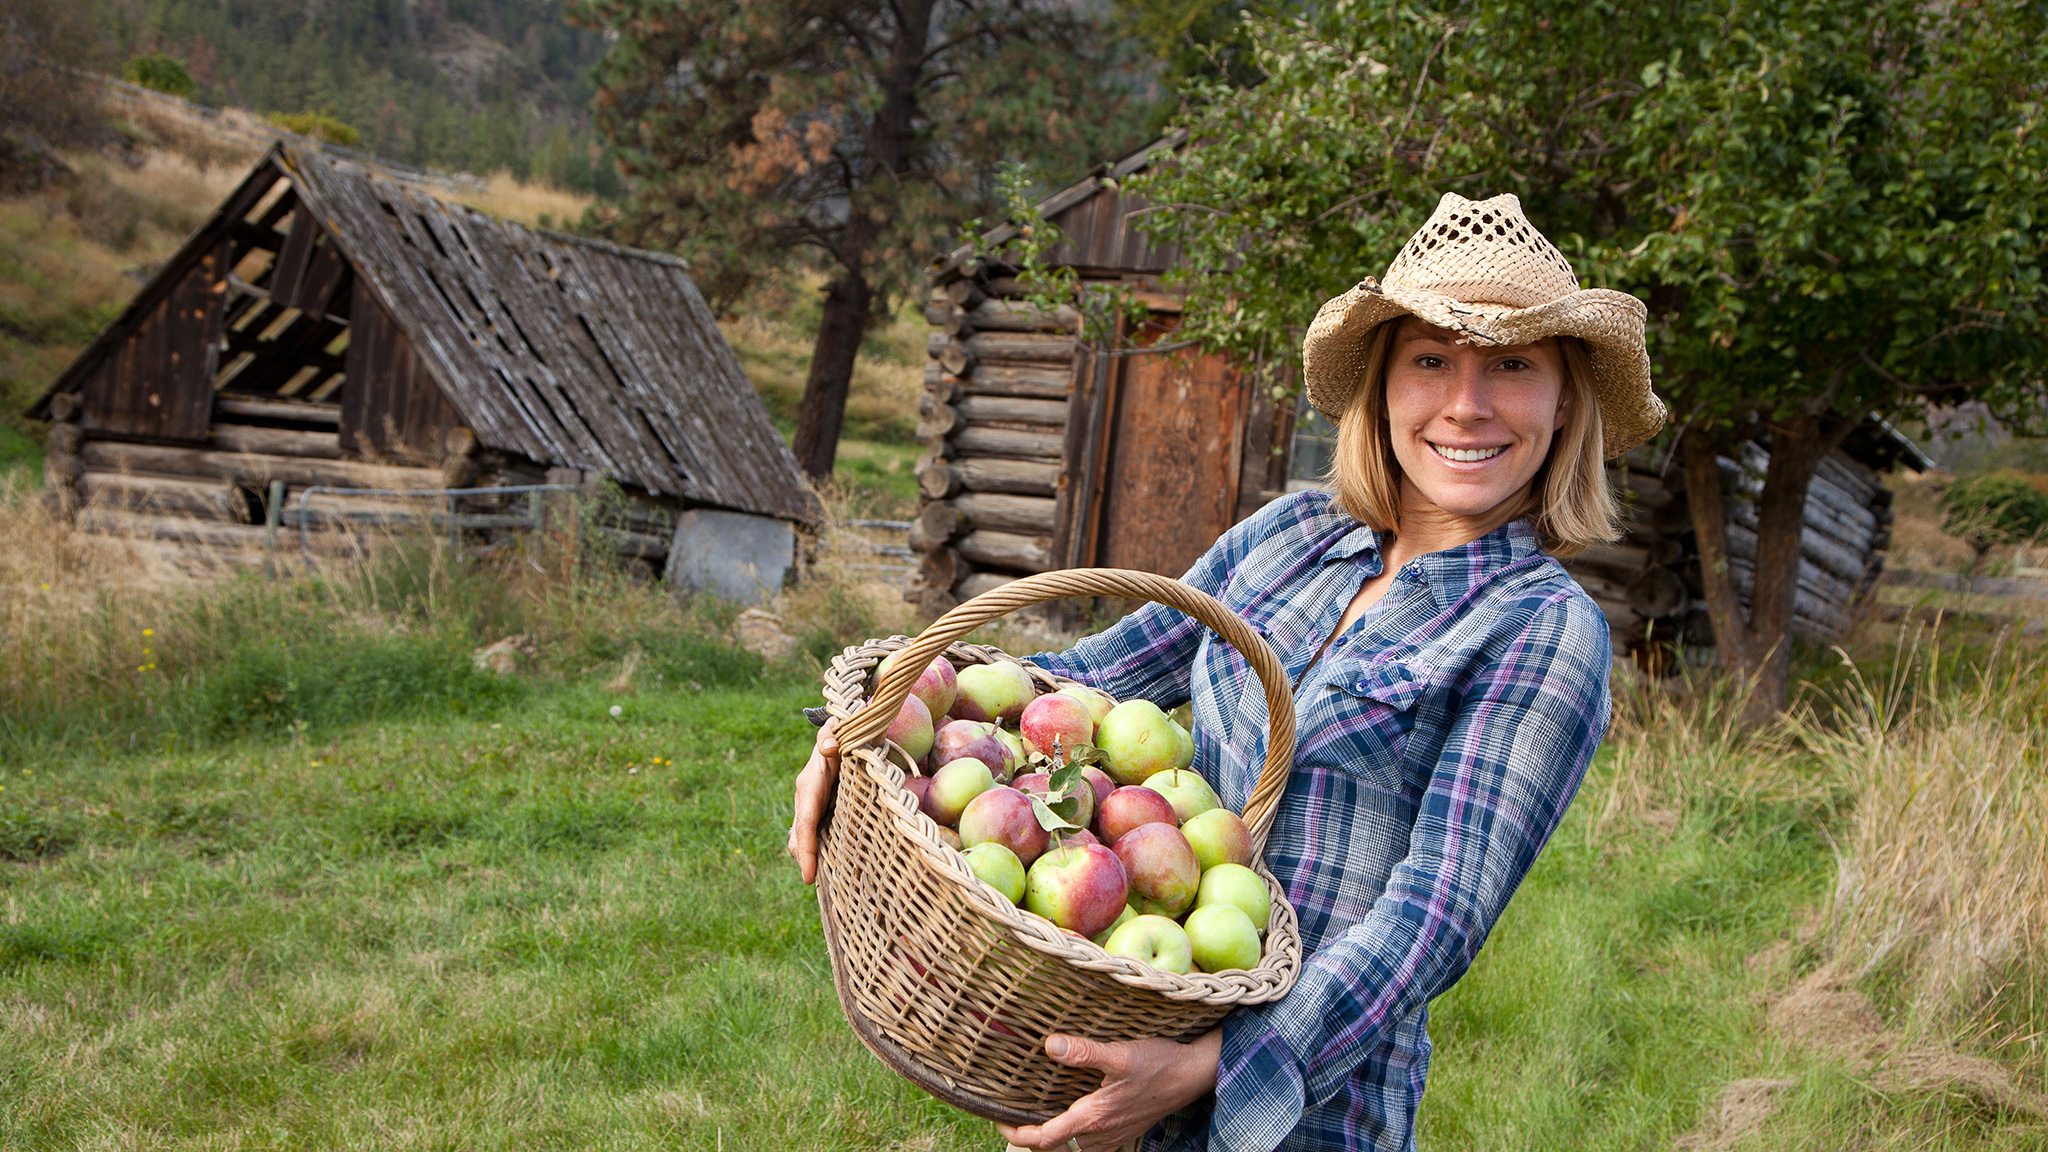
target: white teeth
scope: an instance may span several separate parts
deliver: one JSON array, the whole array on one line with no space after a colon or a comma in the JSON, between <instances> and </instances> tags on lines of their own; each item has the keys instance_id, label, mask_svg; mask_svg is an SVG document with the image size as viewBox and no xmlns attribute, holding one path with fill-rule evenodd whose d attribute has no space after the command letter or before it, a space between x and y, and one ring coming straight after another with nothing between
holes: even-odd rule
<instances>
[{"instance_id":1,"label":"white teeth","mask_svg":"<svg viewBox=\"0 0 2048 1152\"><path fill-rule=\"evenodd\" d=\"M1447 447L1442 445L1432 444L1431 446L1437 453L1450 460L1460 462L1477 462L1491 459L1505 450L1504 445L1482 449L1460 449Z\"/></svg>"}]
</instances>

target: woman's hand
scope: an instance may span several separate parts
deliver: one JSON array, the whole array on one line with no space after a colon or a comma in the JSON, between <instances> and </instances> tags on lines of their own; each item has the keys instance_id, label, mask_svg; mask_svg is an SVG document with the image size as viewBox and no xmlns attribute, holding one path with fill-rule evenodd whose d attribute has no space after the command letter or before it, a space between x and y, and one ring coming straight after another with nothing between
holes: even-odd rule
<instances>
[{"instance_id":1,"label":"woman's hand","mask_svg":"<svg viewBox=\"0 0 2048 1152\"><path fill-rule=\"evenodd\" d=\"M1064 1065L1102 1070L1103 1087L1077 1100L1067 1111L1041 1125L1016 1127L997 1124L998 1131L1013 1145L1029 1149L1107 1152L1135 1141L1160 1120L1215 1089L1223 1031L1218 1028L1187 1044L1166 1040L1108 1043L1055 1034L1046 1040L1047 1054Z\"/></svg>"},{"instance_id":2,"label":"woman's hand","mask_svg":"<svg viewBox=\"0 0 2048 1152\"><path fill-rule=\"evenodd\" d=\"M836 721L829 721L819 729L810 759L795 781L793 818L789 833L787 851L798 864L804 884L815 884L818 853L818 829L831 802L839 768L840 752L835 730Z\"/></svg>"}]
</instances>

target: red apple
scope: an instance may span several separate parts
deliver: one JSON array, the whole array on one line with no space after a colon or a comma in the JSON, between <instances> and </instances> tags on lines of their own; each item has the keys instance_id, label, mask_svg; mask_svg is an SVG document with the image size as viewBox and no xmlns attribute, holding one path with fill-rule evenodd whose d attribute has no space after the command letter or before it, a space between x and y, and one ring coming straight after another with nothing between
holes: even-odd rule
<instances>
[{"instance_id":1,"label":"red apple","mask_svg":"<svg viewBox=\"0 0 2048 1152\"><path fill-rule=\"evenodd\" d=\"M951 828L941 825L938 830L940 840L955 851L960 851L964 847L958 832Z\"/></svg>"},{"instance_id":2,"label":"red apple","mask_svg":"<svg viewBox=\"0 0 2048 1152\"><path fill-rule=\"evenodd\" d=\"M933 659L912 687L911 694L924 701L932 717L943 717L951 710L957 698L956 674L952 666L942 655ZM876 671L876 686L905 650L899 649L883 659Z\"/></svg>"},{"instance_id":3,"label":"red apple","mask_svg":"<svg viewBox=\"0 0 2048 1152\"><path fill-rule=\"evenodd\" d=\"M1020 664L1005 660L992 663L971 665L957 673L956 682L958 694L951 712L958 718L985 722L1016 721L1035 693L1032 679Z\"/></svg>"},{"instance_id":4,"label":"red apple","mask_svg":"<svg viewBox=\"0 0 2048 1152\"><path fill-rule=\"evenodd\" d=\"M914 761L922 761L932 748L934 737L931 715L922 700L912 696L905 699L896 717L886 729L886 738L902 747Z\"/></svg>"},{"instance_id":5,"label":"red apple","mask_svg":"<svg viewBox=\"0 0 2048 1152\"><path fill-rule=\"evenodd\" d=\"M927 776L907 776L904 783L906 788L918 802L918 806L921 811L926 810L926 802L930 790L931 778Z\"/></svg>"},{"instance_id":6,"label":"red apple","mask_svg":"<svg viewBox=\"0 0 2048 1152\"><path fill-rule=\"evenodd\" d=\"M1150 776L1173 767L1180 750L1174 722L1155 704L1146 700L1130 700L1116 706L1097 727L1096 744L1101 749L1109 775L1121 784L1130 785L1144 783Z\"/></svg>"},{"instance_id":7,"label":"red apple","mask_svg":"<svg viewBox=\"0 0 2048 1152\"><path fill-rule=\"evenodd\" d=\"M1076 831L1063 834L1061 845L1093 845L1100 844L1100 840L1091 832L1086 829Z\"/></svg>"},{"instance_id":8,"label":"red apple","mask_svg":"<svg viewBox=\"0 0 2048 1152\"><path fill-rule=\"evenodd\" d=\"M941 764L964 757L980 759L997 779L1008 779L1011 769L1011 758L1008 748L995 734L998 730L994 724L965 720L953 720L940 725L935 734L932 748L931 761Z\"/></svg>"},{"instance_id":9,"label":"red apple","mask_svg":"<svg viewBox=\"0 0 2048 1152\"><path fill-rule=\"evenodd\" d=\"M1092 723L1098 725L1116 705L1116 700L1099 690L1078 684L1069 684L1060 688L1057 694L1071 697L1082 703L1089 711Z\"/></svg>"},{"instance_id":10,"label":"red apple","mask_svg":"<svg viewBox=\"0 0 2048 1152\"><path fill-rule=\"evenodd\" d=\"M1082 767L1082 774L1093 786L1095 793L1095 802L1092 811L1101 812L1102 802L1118 786L1104 771L1090 765Z\"/></svg>"},{"instance_id":11,"label":"red apple","mask_svg":"<svg viewBox=\"0 0 2048 1152\"><path fill-rule=\"evenodd\" d=\"M1100 845L1064 846L1043 854L1029 869L1023 907L1048 919L1060 927L1086 937L1100 933L1116 921L1124 909L1127 893L1127 877L1117 855Z\"/></svg>"},{"instance_id":12,"label":"red apple","mask_svg":"<svg viewBox=\"0 0 2048 1152\"><path fill-rule=\"evenodd\" d=\"M1050 847L1050 835L1039 823L1028 797L1012 788L998 786L976 795L961 814L958 827L960 838L965 846L991 842L1001 843L1012 850L1027 868Z\"/></svg>"},{"instance_id":13,"label":"red apple","mask_svg":"<svg viewBox=\"0 0 2048 1152\"><path fill-rule=\"evenodd\" d=\"M1074 697L1058 693L1035 697L1023 710L1019 723L1021 735L1027 747L1032 751L1048 757L1053 755L1056 742L1066 755L1070 755L1078 744L1092 744L1095 724L1086 706Z\"/></svg>"},{"instance_id":14,"label":"red apple","mask_svg":"<svg viewBox=\"0 0 2048 1152\"><path fill-rule=\"evenodd\" d=\"M1226 809L1219 807L1200 813L1183 823L1182 832L1193 848L1205 872L1225 863L1248 866L1252 861L1252 841L1248 828L1240 817Z\"/></svg>"},{"instance_id":15,"label":"red apple","mask_svg":"<svg viewBox=\"0 0 2048 1152\"><path fill-rule=\"evenodd\" d=\"M1183 824L1201 813L1221 807L1216 793L1198 773L1187 769L1171 768L1147 778L1144 786L1160 793L1174 807L1176 824Z\"/></svg>"},{"instance_id":16,"label":"red apple","mask_svg":"<svg viewBox=\"0 0 2048 1152\"><path fill-rule=\"evenodd\" d=\"M1106 843L1113 845L1127 833L1143 825L1158 822L1178 824L1169 800L1159 793L1143 786L1127 786L1114 789L1102 802L1093 831Z\"/></svg>"},{"instance_id":17,"label":"red apple","mask_svg":"<svg viewBox=\"0 0 2048 1152\"><path fill-rule=\"evenodd\" d=\"M1132 904L1142 914L1157 914L1176 918L1193 906L1199 890L1200 866L1195 854L1178 828L1169 823L1150 823L1131 830L1114 842L1114 853L1124 864L1130 879Z\"/></svg>"},{"instance_id":18,"label":"red apple","mask_svg":"<svg viewBox=\"0 0 2048 1152\"><path fill-rule=\"evenodd\" d=\"M933 776L924 811L940 825L956 826L970 802L996 785L986 764L972 757L964 757L944 763Z\"/></svg>"}]
</instances>

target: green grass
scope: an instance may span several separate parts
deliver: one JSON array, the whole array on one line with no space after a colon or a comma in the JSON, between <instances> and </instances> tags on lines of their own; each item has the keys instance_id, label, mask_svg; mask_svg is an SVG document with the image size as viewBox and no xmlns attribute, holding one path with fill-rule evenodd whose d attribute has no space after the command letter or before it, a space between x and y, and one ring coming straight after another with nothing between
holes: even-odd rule
<instances>
[{"instance_id":1,"label":"green grass","mask_svg":"<svg viewBox=\"0 0 2048 1152\"><path fill-rule=\"evenodd\" d=\"M0 1148L57 1148L104 1142L168 1148L226 1139L241 1146L860 1148L933 1134L947 1147L986 1140L988 1126L951 1115L867 1059L837 1017L812 901L781 855L788 775L809 741L797 709L814 697L807 676L780 673L741 687L655 690L620 699L580 681L527 690L514 706L358 727L323 742L255 737L167 755L79 750L18 761L0 799L0 992Z\"/></svg>"}]
</instances>

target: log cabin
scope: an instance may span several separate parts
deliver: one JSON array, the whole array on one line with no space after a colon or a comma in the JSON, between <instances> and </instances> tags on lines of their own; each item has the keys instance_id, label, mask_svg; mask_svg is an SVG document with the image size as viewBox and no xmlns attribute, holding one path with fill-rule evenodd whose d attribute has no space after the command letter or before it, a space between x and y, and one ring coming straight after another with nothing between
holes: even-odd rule
<instances>
[{"instance_id":1,"label":"log cabin","mask_svg":"<svg viewBox=\"0 0 2048 1152\"><path fill-rule=\"evenodd\" d=\"M1184 141L1171 135L1048 196L1036 211L1062 233L1047 262L1075 270L1083 292L1121 286L1147 306L1146 319L1119 329L1121 352L1080 339L1080 314L1069 306L1047 313L1027 303L1014 269L987 257L1017 233L1007 224L954 251L934 268L926 317L931 326L920 414L919 508L909 540L920 560L904 594L928 616L1024 574L1065 567L1110 565L1179 576L1227 528L1278 496L1325 483L1335 429L1272 372L1192 349L1144 355L1146 345L1171 346L1183 306L1167 281L1179 252L1133 225L1149 204L1123 187L1123 181ZM1566 567L1607 614L1617 654L1711 646L1687 504L1667 438L1613 463L1610 472L1627 510L1625 539L1566 560ZM1823 464L1808 503L1796 625L1799 635L1822 640L1841 634L1878 576L1889 539L1890 494L1879 477L1894 466L1928 467L1926 458L1882 421L1872 419ZM1722 464L1738 583L1746 597L1755 555L1755 503L1768 455L1751 439Z\"/></svg>"},{"instance_id":2,"label":"log cabin","mask_svg":"<svg viewBox=\"0 0 2048 1152\"><path fill-rule=\"evenodd\" d=\"M46 490L82 531L218 548L254 547L274 538L281 511L307 508L306 488L349 489L320 496L321 528L378 519L406 502L382 493L557 484L594 492L616 484L599 530L629 565L745 600L781 582L796 560L796 533L819 523L822 509L679 259L523 227L375 175L342 159L279 144L29 409L49 421ZM481 495L458 500L462 522L491 538L518 519L516 497Z\"/></svg>"}]
</instances>

